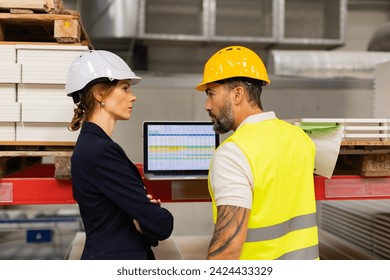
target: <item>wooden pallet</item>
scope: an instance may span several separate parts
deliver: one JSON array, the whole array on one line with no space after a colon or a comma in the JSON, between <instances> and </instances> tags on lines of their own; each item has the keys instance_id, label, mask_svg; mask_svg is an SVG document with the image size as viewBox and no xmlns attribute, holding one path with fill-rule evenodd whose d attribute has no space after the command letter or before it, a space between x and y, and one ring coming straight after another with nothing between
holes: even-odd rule
<instances>
[{"instance_id":1,"label":"wooden pallet","mask_svg":"<svg viewBox=\"0 0 390 280\"><path fill-rule=\"evenodd\" d=\"M11 42L29 42L60 43L69 43L85 45L92 49L94 48L88 36L83 27L79 12L68 10L64 10L62 14L46 13L0 13L0 41Z\"/></svg>"},{"instance_id":2,"label":"wooden pallet","mask_svg":"<svg viewBox=\"0 0 390 280\"><path fill-rule=\"evenodd\" d=\"M71 178L70 169L70 158L73 152L75 142L16 142L12 141L8 142L2 141L4 142L0 142L0 179L8 176L12 174L20 172L37 164L41 164L43 157L54 157L55 170L54 177L56 179L66 180Z\"/></svg>"},{"instance_id":3,"label":"wooden pallet","mask_svg":"<svg viewBox=\"0 0 390 280\"><path fill-rule=\"evenodd\" d=\"M44 12L48 13L53 12L57 13L59 11L64 10L63 1L59 0L0 0L0 9L9 12L14 12L25 11Z\"/></svg>"},{"instance_id":4,"label":"wooden pallet","mask_svg":"<svg viewBox=\"0 0 390 280\"><path fill-rule=\"evenodd\" d=\"M334 174L339 175L360 175L366 177L375 177L390 176L390 141L386 140L382 141L368 141L346 141L342 142Z\"/></svg>"}]
</instances>

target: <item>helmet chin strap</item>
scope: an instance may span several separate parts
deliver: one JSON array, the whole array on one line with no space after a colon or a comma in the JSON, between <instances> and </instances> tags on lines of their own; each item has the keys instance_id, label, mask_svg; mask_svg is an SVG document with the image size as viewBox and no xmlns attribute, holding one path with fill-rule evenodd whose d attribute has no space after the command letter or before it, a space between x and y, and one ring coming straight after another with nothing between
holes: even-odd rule
<instances>
[{"instance_id":1,"label":"helmet chin strap","mask_svg":"<svg viewBox=\"0 0 390 280\"><path fill-rule=\"evenodd\" d=\"M80 102L82 98L83 99L85 97L85 93L82 91L77 91L79 92L74 92L72 95L73 102L76 104Z\"/></svg>"}]
</instances>

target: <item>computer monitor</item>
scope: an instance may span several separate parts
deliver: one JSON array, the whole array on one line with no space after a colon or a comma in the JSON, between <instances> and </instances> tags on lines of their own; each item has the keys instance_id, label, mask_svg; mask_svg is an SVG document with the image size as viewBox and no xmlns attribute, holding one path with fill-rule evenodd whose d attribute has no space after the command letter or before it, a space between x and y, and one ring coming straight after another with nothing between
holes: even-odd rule
<instances>
[{"instance_id":1,"label":"computer monitor","mask_svg":"<svg viewBox=\"0 0 390 280\"><path fill-rule=\"evenodd\" d=\"M143 124L143 158L144 176L150 180L175 180L198 179L207 179L210 162L213 154L219 143L219 135L215 133L211 122L179 121L175 122L171 121L145 121Z\"/></svg>"}]
</instances>

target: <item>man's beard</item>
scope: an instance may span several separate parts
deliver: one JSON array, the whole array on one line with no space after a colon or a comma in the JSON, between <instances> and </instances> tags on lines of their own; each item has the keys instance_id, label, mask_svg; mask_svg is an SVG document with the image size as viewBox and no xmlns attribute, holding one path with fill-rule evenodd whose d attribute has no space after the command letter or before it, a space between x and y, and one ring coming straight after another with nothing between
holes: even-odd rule
<instances>
[{"instance_id":1,"label":"man's beard","mask_svg":"<svg viewBox=\"0 0 390 280\"><path fill-rule=\"evenodd\" d=\"M228 132L233 129L233 120L234 118L231 104L227 102L226 102L220 111L220 115L218 117L213 114L209 112L210 117L212 117L213 123L213 127L214 131L218 134L223 134Z\"/></svg>"}]
</instances>

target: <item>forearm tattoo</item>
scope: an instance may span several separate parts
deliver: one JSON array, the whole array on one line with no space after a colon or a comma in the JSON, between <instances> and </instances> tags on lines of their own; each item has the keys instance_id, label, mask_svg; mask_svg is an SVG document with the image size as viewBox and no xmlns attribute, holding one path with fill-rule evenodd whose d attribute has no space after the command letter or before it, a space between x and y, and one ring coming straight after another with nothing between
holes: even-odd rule
<instances>
[{"instance_id":1,"label":"forearm tattoo","mask_svg":"<svg viewBox=\"0 0 390 280\"><path fill-rule=\"evenodd\" d=\"M246 226L244 229L245 219L246 215L249 209L236 206L224 205L218 207L218 215L216 224L212 239L210 243L208 255L210 257L218 255L223 253L228 249L233 247L231 247L236 240L235 239L243 229L246 230ZM233 250L235 250L236 246L234 246Z\"/></svg>"}]
</instances>

